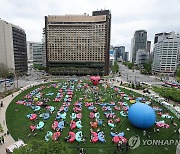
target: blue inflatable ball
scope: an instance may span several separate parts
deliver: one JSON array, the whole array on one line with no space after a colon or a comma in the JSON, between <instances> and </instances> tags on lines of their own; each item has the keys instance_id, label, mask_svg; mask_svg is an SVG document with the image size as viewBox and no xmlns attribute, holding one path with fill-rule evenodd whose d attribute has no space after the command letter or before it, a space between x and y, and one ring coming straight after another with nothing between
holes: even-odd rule
<instances>
[{"instance_id":1,"label":"blue inflatable ball","mask_svg":"<svg viewBox=\"0 0 180 154\"><path fill-rule=\"evenodd\" d=\"M153 126L155 122L156 118L155 112L154 111L149 105L141 103L138 103L131 105L128 111L128 118L133 125L139 128L146 129L144 128L149 128Z\"/></svg>"}]
</instances>

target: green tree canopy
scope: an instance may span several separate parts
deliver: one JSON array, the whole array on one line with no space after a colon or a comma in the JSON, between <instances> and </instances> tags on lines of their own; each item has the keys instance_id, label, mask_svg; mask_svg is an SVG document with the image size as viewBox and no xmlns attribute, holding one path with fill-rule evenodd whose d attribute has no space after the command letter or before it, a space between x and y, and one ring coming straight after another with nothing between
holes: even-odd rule
<instances>
[{"instance_id":1,"label":"green tree canopy","mask_svg":"<svg viewBox=\"0 0 180 154\"><path fill-rule=\"evenodd\" d=\"M2 132L4 131L2 125L0 123L0 133L4 133Z\"/></svg>"},{"instance_id":2,"label":"green tree canopy","mask_svg":"<svg viewBox=\"0 0 180 154\"><path fill-rule=\"evenodd\" d=\"M35 140L33 141L32 141L25 146L15 150L14 151L13 153L16 154L26 154L24 153L33 154L66 154L70 153L70 151L68 147L62 142L58 142L48 141L50 142L40 141Z\"/></svg>"},{"instance_id":3,"label":"green tree canopy","mask_svg":"<svg viewBox=\"0 0 180 154\"><path fill-rule=\"evenodd\" d=\"M168 99L170 99L177 102L180 102L180 90L179 89L171 88L160 87L154 86L153 89L156 93L158 93L162 96Z\"/></svg>"},{"instance_id":4,"label":"green tree canopy","mask_svg":"<svg viewBox=\"0 0 180 154\"><path fill-rule=\"evenodd\" d=\"M180 81L180 65L179 65L176 70L176 78L179 83Z\"/></svg>"},{"instance_id":5,"label":"green tree canopy","mask_svg":"<svg viewBox=\"0 0 180 154\"><path fill-rule=\"evenodd\" d=\"M10 70L5 64L1 63L0 66L0 77L4 78L5 80L6 82L6 80L10 75L11 74ZM4 85L5 88L5 92L7 87L6 88L6 83L5 81L5 87Z\"/></svg>"},{"instance_id":6,"label":"green tree canopy","mask_svg":"<svg viewBox=\"0 0 180 154\"><path fill-rule=\"evenodd\" d=\"M123 65L127 66L128 64L128 62L124 61L123 60Z\"/></svg>"},{"instance_id":7,"label":"green tree canopy","mask_svg":"<svg viewBox=\"0 0 180 154\"><path fill-rule=\"evenodd\" d=\"M115 60L114 65L113 67L112 65L112 71L113 73L117 73L119 70L119 66Z\"/></svg>"},{"instance_id":8,"label":"green tree canopy","mask_svg":"<svg viewBox=\"0 0 180 154\"><path fill-rule=\"evenodd\" d=\"M143 65L144 68L147 73L147 74L151 74L152 66L152 61L148 62Z\"/></svg>"},{"instance_id":9,"label":"green tree canopy","mask_svg":"<svg viewBox=\"0 0 180 154\"><path fill-rule=\"evenodd\" d=\"M131 69L135 66L134 65L133 63L128 63L128 68Z\"/></svg>"}]
</instances>

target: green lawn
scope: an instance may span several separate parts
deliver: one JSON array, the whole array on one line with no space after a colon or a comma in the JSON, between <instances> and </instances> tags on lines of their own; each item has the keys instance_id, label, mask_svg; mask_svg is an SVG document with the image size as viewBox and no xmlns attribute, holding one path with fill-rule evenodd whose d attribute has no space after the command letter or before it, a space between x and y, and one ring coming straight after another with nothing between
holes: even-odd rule
<instances>
[{"instance_id":1,"label":"green lawn","mask_svg":"<svg viewBox=\"0 0 180 154\"><path fill-rule=\"evenodd\" d=\"M45 125L43 131L36 130L37 136L33 136L34 133L29 129L29 126L37 124L40 120L40 118L34 123L25 117L26 115L33 112L32 108L21 105L17 105L15 101L23 100L25 95L32 91L34 89L41 86L41 85L31 88L23 92L16 97L10 104L6 112L7 124L10 133L16 141L19 137L19 139L23 139L27 144L31 140L35 139L40 140L44 140L44 135L45 137L47 131L53 131L51 126L56 116L58 110L63 103L63 99L59 102L54 102L52 101L55 97L57 93L60 88L48 87L51 83L43 85L47 87L43 89L39 92L44 92L43 97L48 97L51 101L48 102L48 105L56 106L56 110L49 119L45 121ZM60 135L60 140L64 141L70 149L72 154L78 153L77 147L84 147L87 153L102 153L107 154L116 152L116 144L112 142L112 138L110 135L111 130L107 123L108 119L106 119L104 115L100 105L94 105L97 107L100 114L100 119L104 120L105 127L101 126L99 128L104 131L105 135L106 143L99 143L101 142L93 143L90 142L90 121L93 121L89 117L90 110L85 106L83 100L82 116L83 114L82 121L83 128L82 129L83 133L87 138L86 143L79 143L76 141L72 143L66 143L63 139L68 136L68 133L70 129L69 123L71 122L70 116L73 111L73 104L81 98L84 98L85 94L89 98L94 100L94 96L92 92L86 92L82 89L79 90L74 90L74 93L72 101L66 117L66 125L62 132L61 137ZM113 107L113 110L118 118L119 116L121 120L119 124L118 122L113 130L115 132L125 132L125 138L129 139L131 136L139 135L141 139L141 144L138 148L134 149L129 149L128 153L139 154L152 154L156 153L161 154L175 153L176 147L175 145L157 146L146 146L142 145L142 140L149 139L145 136L143 136L143 130L137 128L132 125L126 117L120 116L119 111L116 111ZM162 140L169 139L178 139L178 135L176 134L173 135L174 131L173 125L169 119L162 119L158 116L157 116L159 120L165 120L166 123L170 124L170 128L166 129L164 128L160 129L160 133L158 134L153 132L153 128L157 126L154 126L146 131L150 131L151 139L164 139ZM109 87L105 90L102 85L98 85L102 98L106 99L106 102L112 102L112 101L116 103L120 101L126 102L130 105L132 104L123 98L116 97L116 93L113 88ZM124 89L120 89L128 95L136 97L141 96L138 94ZM51 97L44 95L50 91L55 93ZM82 82L87 83L91 86L93 85L88 81L84 81ZM43 108L39 113L47 112ZM175 118L175 122L179 124L179 121ZM153 102L154 105L159 106L157 103ZM63 92L63 96L65 96L66 92ZM77 132L77 128L72 131ZM18 111L15 111L17 107L18 107ZM30 138L27 134L31 134ZM127 129L128 128L131 130L127 131ZM163 110L165 108L161 106ZM77 83L75 83L76 88ZM170 112L169 114L173 116ZM61 82L64 83L64 81Z\"/></svg>"}]
</instances>

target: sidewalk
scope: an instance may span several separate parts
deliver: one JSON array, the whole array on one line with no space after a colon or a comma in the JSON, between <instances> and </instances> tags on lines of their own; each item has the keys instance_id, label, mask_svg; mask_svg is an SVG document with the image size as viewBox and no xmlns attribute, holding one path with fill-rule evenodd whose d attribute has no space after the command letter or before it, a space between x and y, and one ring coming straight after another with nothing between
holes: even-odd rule
<instances>
[{"instance_id":1,"label":"sidewalk","mask_svg":"<svg viewBox=\"0 0 180 154\"><path fill-rule=\"evenodd\" d=\"M2 125L4 132L2 133L0 133L0 136L5 135L3 134L7 133L6 117L5 118L6 114L6 110L11 101L19 94L19 92L15 92L13 95L15 96L10 95L2 99L3 103L3 107L0 107L0 124ZM0 154L6 154L5 149L5 148L9 146L15 142L11 135L9 135L11 134L7 135L4 137L5 143L1 145L0 146Z\"/></svg>"}]
</instances>

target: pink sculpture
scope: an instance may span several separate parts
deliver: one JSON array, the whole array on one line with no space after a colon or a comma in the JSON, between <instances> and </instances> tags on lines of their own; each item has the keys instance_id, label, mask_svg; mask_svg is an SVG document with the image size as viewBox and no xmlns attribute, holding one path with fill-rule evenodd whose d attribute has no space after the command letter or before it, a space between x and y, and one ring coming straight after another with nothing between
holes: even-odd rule
<instances>
[{"instance_id":1,"label":"pink sculpture","mask_svg":"<svg viewBox=\"0 0 180 154\"><path fill-rule=\"evenodd\" d=\"M91 76L90 79L93 84L93 85L97 85L98 84L100 80L100 76Z\"/></svg>"}]
</instances>

